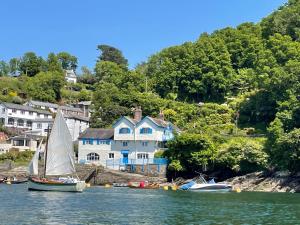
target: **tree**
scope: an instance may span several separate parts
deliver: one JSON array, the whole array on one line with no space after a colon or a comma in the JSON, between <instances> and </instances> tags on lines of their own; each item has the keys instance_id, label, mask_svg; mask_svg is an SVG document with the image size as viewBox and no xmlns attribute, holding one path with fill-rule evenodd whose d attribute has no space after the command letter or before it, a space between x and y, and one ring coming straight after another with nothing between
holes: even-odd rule
<instances>
[{"instance_id":1,"label":"tree","mask_svg":"<svg viewBox=\"0 0 300 225\"><path fill-rule=\"evenodd\" d=\"M45 64L44 60L40 57L36 56L37 55L33 52L28 52L24 54L24 55L21 59L19 68L22 73L30 77L34 76L41 71L42 71L45 65Z\"/></svg>"},{"instance_id":2,"label":"tree","mask_svg":"<svg viewBox=\"0 0 300 225\"><path fill-rule=\"evenodd\" d=\"M9 65L4 61L2 59L0 62L0 77L4 76L8 76L8 75L10 71Z\"/></svg>"},{"instance_id":3,"label":"tree","mask_svg":"<svg viewBox=\"0 0 300 225\"><path fill-rule=\"evenodd\" d=\"M96 79L99 81L103 81L112 83L119 87L122 85L122 81L126 75L127 72L122 69L119 65L113 62L107 61L101 61L96 63L95 72Z\"/></svg>"},{"instance_id":4,"label":"tree","mask_svg":"<svg viewBox=\"0 0 300 225\"><path fill-rule=\"evenodd\" d=\"M33 98L34 99L43 101L54 102L61 100L61 88L64 86L65 82L64 76L59 72L56 71L52 72L41 72L34 77L31 78L27 80L25 84L25 88L29 96Z\"/></svg>"},{"instance_id":5,"label":"tree","mask_svg":"<svg viewBox=\"0 0 300 225\"><path fill-rule=\"evenodd\" d=\"M16 75L19 70L20 72L20 59L16 58L12 58L11 60L10 58L9 65L10 69L10 73Z\"/></svg>"},{"instance_id":6,"label":"tree","mask_svg":"<svg viewBox=\"0 0 300 225\"><path fill-rule=\"evenodd\" d=\"M120 66L123 69L127 69L128 65L128 60L125 58L120 50L114 47L107 45L98 45L97 48L100 52L100 56L98 57L98 61L106 61L113 62Z\"/></svg>"},{"instance_id":7,"label":"tree","mask_svg":"<svg viewBox=\"0 0 300 225\"><path fill-rule=\"evenodd\" d=\"M64 70L69 70L71 69L76 70L77 66L77 57L73 56L70 54L66 52L61 52L57 54L58 60L60 61L61 65Z\"/></svg>"},{"instance_id":8,"label":"tree","mask_svg":"<svg viewBox=\"0 0 300 225\"><path fill-rule=\"evenodd\" d=\"M52 72L56 71L61 73L63 72L61 64L59 61L58 57L53 53L49 53L48 55L47 62L47 71L52 71Z\"/></svg>"}]
</instances>

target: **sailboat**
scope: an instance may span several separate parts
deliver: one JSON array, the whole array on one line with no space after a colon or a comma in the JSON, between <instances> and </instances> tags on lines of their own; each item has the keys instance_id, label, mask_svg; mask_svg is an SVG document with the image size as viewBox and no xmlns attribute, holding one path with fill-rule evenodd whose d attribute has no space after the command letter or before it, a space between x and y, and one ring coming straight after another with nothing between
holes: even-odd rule
<instances>
[{"instance_id":1,"label":"sailboat","mask_svg":"<svg viewBox=\"0 0 300 225\"><path fill-rule=\"evenodd\" d=\"M43 191L51 191L74 192L82 192L85 188L86 185L84 181L80 181L78 177L74 179L73 175L76 174L74 154L72 138L64 118L60 110L58 110L50 135L48 135L46 146L44 154L45 161L43 178L39 178L38 163L39 154L40 148L36 151L29 165L29 170L30 176L28 180L28 190ZM49 178L49 176L54 176L59 178ZM66 176L68 177L61 177Z\"/></svg>"}]
</instances>

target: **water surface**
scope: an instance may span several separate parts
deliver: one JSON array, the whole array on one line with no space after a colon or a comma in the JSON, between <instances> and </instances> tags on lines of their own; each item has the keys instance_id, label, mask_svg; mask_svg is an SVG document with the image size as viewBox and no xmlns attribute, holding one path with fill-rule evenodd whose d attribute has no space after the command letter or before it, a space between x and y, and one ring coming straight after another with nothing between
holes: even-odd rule
<instances>
[{"instance_id":1,"label":"water surface","mask_svg":"<svg viewBox=\"0 0 300 225\"><path fill-rule=\"evenodd\" d=\"M6 225L15 224L49 224L53 225L70 224L157 224L257 224L300 224L300 194L278 193L201 193L177 191L149 190L145 190L122 188L114 188L106 189L102 187L92 187L81 193L41 192L28 192L26 184L14 185L8 185L0 184L0 224Z\"/></svg>"}]
</instances>

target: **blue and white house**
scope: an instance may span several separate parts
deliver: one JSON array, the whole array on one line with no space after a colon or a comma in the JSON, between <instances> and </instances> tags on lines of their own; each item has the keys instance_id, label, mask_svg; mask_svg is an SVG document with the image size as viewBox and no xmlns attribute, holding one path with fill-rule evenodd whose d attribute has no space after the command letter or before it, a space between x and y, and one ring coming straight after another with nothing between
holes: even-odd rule
<instances>
[{"instance_id":1,"label":"blue and white house","mask_svg":"<svg viewBox=\"0 0 300 225\"><path fill-rule=\"evenodd\" d=\"M79 138L79 153L78 158L79 162L91 162L97 164L102 164L103 166L114 167L114 165L136 164L144 162L153 163L154 155L157 151L166 149L166 142L174 138L174 132L179 132L178 128L169 122L164 120L161 112L159 118L154 118L147 116L142 118L142 110L138 107L134 112L134 119L127 116L122 117L113 124L113 129L94 129L88 128ZM106 141L110 143L109 145L98 144L99 141ZM108 132L111 135L101 135ZM91 134L91 132L97 133L98 135ZM95 157L90 157L95 154Z\"/></svg>"}]
</instances>

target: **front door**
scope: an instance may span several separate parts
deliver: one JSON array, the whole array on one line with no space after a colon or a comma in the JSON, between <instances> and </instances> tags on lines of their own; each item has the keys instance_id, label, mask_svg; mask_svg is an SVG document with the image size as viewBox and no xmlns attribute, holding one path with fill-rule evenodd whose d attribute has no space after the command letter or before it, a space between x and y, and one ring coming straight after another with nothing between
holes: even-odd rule
<instances>
[{"instance_id":1,"label":"front door","mask_svg":"<svg viewBox=\"0 0 300 225\"><path fill-rule=\"evenodd\" d=\"M128 153L123 153L123 162L124 164L128 164Z\"/></svg>"}]
</instances>

